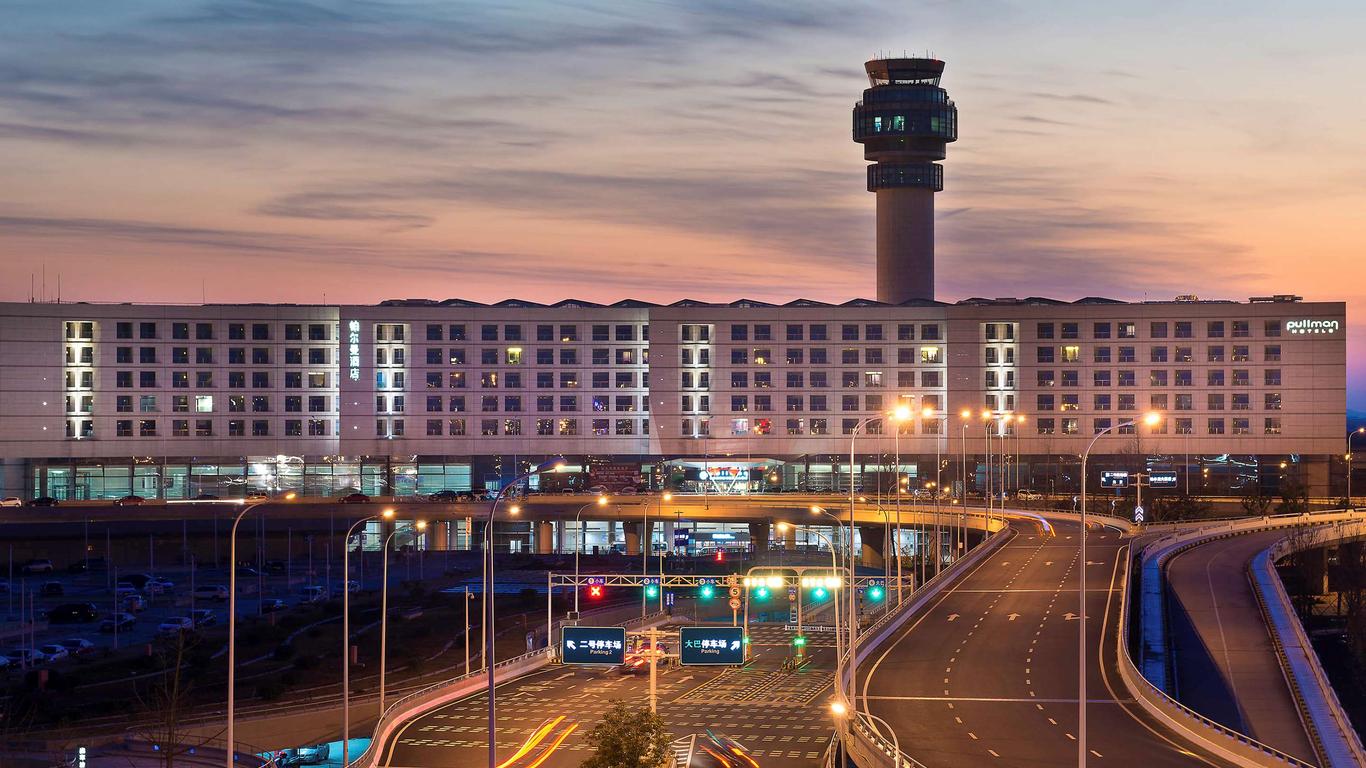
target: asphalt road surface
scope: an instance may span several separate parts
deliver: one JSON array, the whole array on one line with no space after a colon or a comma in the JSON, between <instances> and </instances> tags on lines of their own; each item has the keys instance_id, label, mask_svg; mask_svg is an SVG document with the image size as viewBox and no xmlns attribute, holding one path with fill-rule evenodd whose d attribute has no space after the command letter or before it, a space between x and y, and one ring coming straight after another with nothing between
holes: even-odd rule
<instances>
[{"instance_id":1,"label":"asphalt road surface","mask_svg":"<svg viewBox=\"0 0 1366 768\"><path fill-rule=\"evenodd\" d=\"M762 625L751 628L753 663L744 669L725 667L677 667L658 677L659 711L674 739L711 729L739 741L764 768L809 768L825 750L833 728L827 710L834 663L834 635L827 632L807 632L812 663L805 669L793 672L779 669L790 650L790 633L780 625ZM537 768L576 768L592 751L585 738L614 698L646 706L648 699L648 674L623 674L615 669L555 665L499 686L497 700L499 761L507 760L548 721L565 717L549 729L539 747L512 765L531 764L559 739L559 744ZM485 764L487 757L487 697L482 693L453 702L413 720L397 732L381 754L381 766L396 768L439 768Z\"/></svg>"},{"instance_id":2,"label":"asphalt road surface","mask_svg":"<svg viewBox=\"0 0 1366 768\"><path fill-rule=\"evenodd\" d=\"M1114 656L1122 557L1128 544L1113 529L1092 529L1088 541L1088 564L1079 562L1079 527L1073 524L1058 523L1055 537L1045 537L1029 524L1015 523L1018 535L925 609L901 634L860 668L860 705L888 721L897 731L903 751L931 768L989 765L1043 767L1077 764L1077 593L1080 568L1088 568L1088 730L1088 762L1098 766L1224 766L1228 764L1166 732L1129 698L1120 681Z\"/></svg>"},{"instance_id":3,"label":"asphalt road surface","mask_svg":"<svg viewBox=\"0 0 1366 768\"><path fill-rule=\"evenodd\" d=\"M1304 729L1246 572L1251 557L1289 534L1284 530L1251 533L1207 543L1176 555L1168 561L1167 572L1176 674L1177 697L1189 706L1268 745L1307 762L1318 762Z\"/></svg>"}]
</instances>

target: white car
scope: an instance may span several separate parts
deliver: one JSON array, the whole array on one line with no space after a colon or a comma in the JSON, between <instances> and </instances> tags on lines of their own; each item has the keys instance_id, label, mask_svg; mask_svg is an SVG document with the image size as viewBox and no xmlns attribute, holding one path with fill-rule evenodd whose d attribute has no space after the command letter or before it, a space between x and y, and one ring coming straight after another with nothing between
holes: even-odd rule
<instances>
[{"instance_id":1,"label":"white car","mask_svg":"<svg viewBox=\"0 0 1366 768\"><path fill-rule=\"evenodd\" d=\"M21 498L17 497L6 497L0 500L0 507L19 507L23 506L23 502Z\"/></svg>"},{"instance_id":2,"label":"white car","mask_svg":"<svg viewBox=\"0 0 1366 768\"><path fill-rule=\"evenodd\" d=\"M227 600L229 597L229 591L227 587L223 585L197 585L192 594L195 599L222 600Z\"/></svg>"},{"instance_id":3,"label":"white car","mask_svg":"<svg viewBox=\"0 0 1366 768\"><path fill-rule=\"evenodd\" d=\"M1040 500L1044 497L1041 493L1031 490L1021 490L1017 492L1018 498L1022 500Z\"/></svg>"},{"instance_id":4,"label":"white car","mask_svg":"<svg viewBox=\"0 0 1366 768\"><path fill-rule=\"evenodd\" d=\"M145 584L144 589L148 594L156 595L163 594L171 591L175 586L173 582L162 579L155 578L150 580Z\"/></svg>"},{"instance_id":5,"label":"white car","mask_svg":"<svg viewBox=\"0 0 1366 768\"><path fill-rule=\"evenodd\" d=\"M43 654L46 661L50 663L64 660L70 657L69 651L65 646L55 643L39 646L38 651Z\"/></svg>"},{"instance_id":6,"label":"white car","mask_svg":"<svg viewBox=\"0 0 1366 768\"><path fill-rule=\"evenodd\" d=\"M40 664L44 661L44 655L35 649L16 648L7 650L2 654L8 658L10 665L16 667L22 666L26 664L29 666Z\"/></svg>"},{"instance_id":7,"label":"white car","mask_svg":"<svg viewBox=\"0 0 1366 768\"><path fill-rule=\"evenodd\" d=\"M193 621L188 617L171 617L162 622L158 627L158 634L165 636L169 636L192 630L194 627Z\"/></svg>"}]
</instances>

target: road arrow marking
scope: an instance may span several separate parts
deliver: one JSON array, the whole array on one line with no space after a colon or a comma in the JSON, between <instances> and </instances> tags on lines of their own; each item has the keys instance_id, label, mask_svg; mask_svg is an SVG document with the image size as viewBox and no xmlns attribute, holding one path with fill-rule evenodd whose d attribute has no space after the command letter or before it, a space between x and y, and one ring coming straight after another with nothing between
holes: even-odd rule
<instances>
[{"instance_id":1,"label":"road arrow marking","mask_svg":"<svg viewBox=\"0 0 1366 768\"><path fill-rule=\"evenodd\" d=\"M1064 615L1065 621L1069 621L1081 618L1076 614L1069 612Z\"/></svg>"},{"instance_id":2,"label":"road arrow marking","mask_svg":"<svg viewBox=\"0 0 1366 768\"><path fill-rule=\"evenodd\" d=\"M1044 565L1047 566L1049 566L1053 565L1053 561L1045 561Z\"/></svg>"},{"instance_id":3,"label":"road arrow marking","mask_svg":"<svg viewBox=\"0 0 1366 768\"><path fill-rule=\"evenodd\" d=\"M1008 620L1011 621L1015 621L1018 617L1019 619L1020 614L1016 613L1012 613L1008 615Z\"/></svg>"},{"instance_id":4,"label":"road arrow marking","mask_svg":"<svg viewBox=\"0 0 1366 768\"><path fill-rule=\"evenodd\" d=\"M959 619L959 614L953 613L948 616L948 621L950 622L955 621L958 617Z\"/></svg>"},{"instance_id":5,"label":"road arrow marking","mask_svg":"<svg viewBox=\"0 0 1366 768\"><path fill-rule=\"evenodd\" d=\"M1089 566L1096 565L1103 565L1106 564L1102 561L1089 561L1089 560L1085 563Z\"/></svg>"}]
</instances>

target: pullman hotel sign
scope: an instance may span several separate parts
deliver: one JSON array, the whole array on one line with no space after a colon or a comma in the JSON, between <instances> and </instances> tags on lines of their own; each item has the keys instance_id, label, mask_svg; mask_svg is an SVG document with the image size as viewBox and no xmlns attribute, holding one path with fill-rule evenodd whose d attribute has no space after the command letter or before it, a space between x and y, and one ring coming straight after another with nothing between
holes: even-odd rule
<instances>
[{"instance_id":1,"label":"pullman hotel sign","mask_svg":"<svg viewBox=\"0 0 1366 768\"><path fill-rule=\"evenodd\" d=\"M354 381L360 380L360 321L350 320L347 324L349 378Z\"/></svg>"},{"instance_id":2,"label":"pullman hotel sign","mask_svg":"<svg viewBox=\"0 0 1366 768\"><path fill-rule=\"evenodd\" d=\"M1297 319L1285 321L1284 328L1286 333L1292 335L1325 334L1334 334L1340 329L1341 325L1340 321L1333 319Z\"/></svg>"}]
</instances>

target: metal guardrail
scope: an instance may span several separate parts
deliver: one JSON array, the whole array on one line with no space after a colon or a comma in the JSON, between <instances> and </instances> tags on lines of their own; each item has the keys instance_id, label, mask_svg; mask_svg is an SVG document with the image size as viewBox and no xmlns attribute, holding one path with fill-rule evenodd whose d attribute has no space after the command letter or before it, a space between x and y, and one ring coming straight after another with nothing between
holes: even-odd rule
<instances>
[{"instance_id":1,"label":"metal guardrail","mask_svg":"<svg viewBox=\"0 0 1366 768\"><path fill-rule=\"evenodd\" d=\"M1127 588L1130 566L1136 553L1130 551L1126 565L1122 593L1117 655L1121 679L1139 704L1152 715L1186 737L1217 754L1242 766L1289 765L1298 768L1314 768L1313 764L1282 752L1247 735L1216 722L1178 701L1145 677L1131 657L1126 639L1131 607L1131 592ZM1215 539L1261 530L1357 518L1357 514L1346 512L1326 515L1295 515L1242 519L1219 526L1204 526L1168 536L1151 543L1141 553L1143 570L1148 571L1151 562L1164 560L1174 553Z\"/></svg>"},{"instance_id":2,"label":"metal guardrail","mask_svg":"<svg viewBox=\"0 0 1366 768\"><path fill-rule=\"evenodd\" d=\"M1275 562L1294 552L1315 548L1346 538L1366 536L1366 520L1357 519L1319 527L1310 531L1304 538L1286 537L1255 556L1249 565L1249 576L1283 670L1318 755L1325 766L1336 768L1366 765L1366 752L1356 731L1341 704L1299 619L1275 569Z\"/></svg>"}]
</instances>

